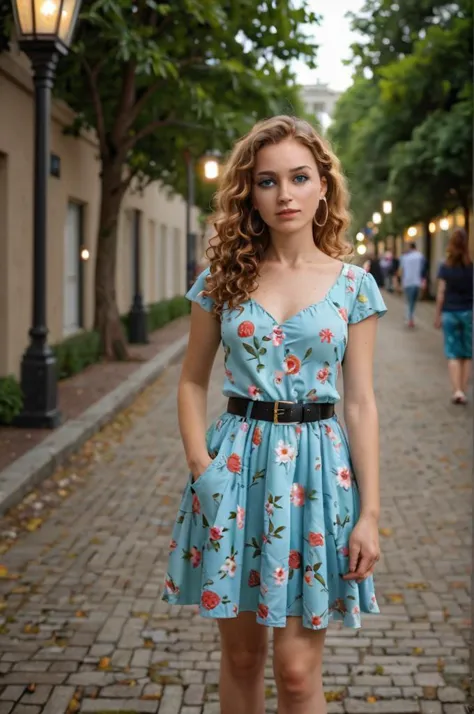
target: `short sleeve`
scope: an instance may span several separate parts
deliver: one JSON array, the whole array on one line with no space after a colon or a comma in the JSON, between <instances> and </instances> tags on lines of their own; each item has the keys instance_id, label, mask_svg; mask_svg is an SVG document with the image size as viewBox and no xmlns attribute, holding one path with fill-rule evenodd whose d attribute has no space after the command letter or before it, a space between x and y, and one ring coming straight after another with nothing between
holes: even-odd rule
<instances>
[{"instance_id":1,"label":"short sleeve","mask_svg":"<svg viewBox=\"0 0 474 714\"><path fill-rule=\"evenodd\" d=\"M438 279L446 280L447 278L447 267L445 263L441 263L438 270Z\"/></svg>"},{"instance_id":2,"label":"short sleeve","mask_svg":"<svg viewBox=\"0 0 474 714\"><path fill-rule=\"evenodd\" d=\"M192 286L185 296L187 299L198 304L207 311L211 312L213 308L214 302L211 297L207 297L202 294L206 287L206 278L210 273L210 269L207 268L200 273Z\"/></svg>"},{"instance_id":3,"label":"short sleeve","mask_svg":"<svg viewBox=\"0 0 474 714\"><path fill-rule=\"evenodd\" d=\"M358 290L351 310L349 316L348 322L351 324L357 323L373 315L381 317L386 313L387 309L378 286L373 276L369 273L364 273L360 281Z\"/></svg>"}]
</instances>

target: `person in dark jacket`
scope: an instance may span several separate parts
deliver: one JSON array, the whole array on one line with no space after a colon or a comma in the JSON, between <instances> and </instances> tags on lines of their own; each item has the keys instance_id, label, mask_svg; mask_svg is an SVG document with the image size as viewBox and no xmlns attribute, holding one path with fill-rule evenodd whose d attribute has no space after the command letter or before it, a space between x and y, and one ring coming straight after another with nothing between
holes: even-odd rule
<instances>
[{"instance_id":1,"label":"person in dark jacket","mask_svg":"<svg viewBox=\"0 0 474 714\"><path fill-rule=\"evenodd\" d=\"M456 404L467 404L466 391L471 372L472 356L473 287L473 263L469 254L468 237L465 231L457 228L452 234L449 240L446 258L439 268L438 277L438 286L436 304L435 327L443 329L445 354L448 361L448 369L453 391L452 401Z\"/></svg>"}]
</instances>

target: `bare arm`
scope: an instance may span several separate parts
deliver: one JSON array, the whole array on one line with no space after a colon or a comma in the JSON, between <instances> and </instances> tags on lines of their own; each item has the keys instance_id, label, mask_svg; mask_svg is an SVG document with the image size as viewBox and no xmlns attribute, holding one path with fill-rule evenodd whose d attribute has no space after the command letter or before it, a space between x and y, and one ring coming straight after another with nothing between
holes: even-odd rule
<instances>
[{"instance_id":1,"label":"bare arm","mask_svg":"<svg viewBox=\"0 0 474 714\"><path fill-rule=\"evenodd\" d=\"M438 279L437 293L436 298L435 323L436 328L441 326L441 315L444 302L445 298L446 286L446 281L442 279Z\"/></svg>"},{"instance_id":2,"label":"bare arm","mask_svg":"<svg viewBox=\"0 0 474 714\"><path fill-rule=\"evenodd\" d=\"M184 360L178 387L178 410L179 426L188 465L194 479L198 478L208 465L211 460L207 451L206 440L207 394L212 368L220 341L220 325L213 315L194 302L192 305L190 334L186 354Z\"/></svg>"},{"instance_id":3,"label":"bare arm","mask_svg":"<svg viewBox=\"0 0 474 714\"><path fill-rule=\"evenodd\" d=\"M361 498L361 509L359 521L352 533L350 545L350 573L345 579L362 579L372 572L375 563L379 556L378 531L378 522L380 514L379 459L379 430L378 415L373 386L373 364L377 317L373 316L349 326L349 334L343 369L344 389L344 417L348 433L352 460Z\"/></svg>"}]
</instances>

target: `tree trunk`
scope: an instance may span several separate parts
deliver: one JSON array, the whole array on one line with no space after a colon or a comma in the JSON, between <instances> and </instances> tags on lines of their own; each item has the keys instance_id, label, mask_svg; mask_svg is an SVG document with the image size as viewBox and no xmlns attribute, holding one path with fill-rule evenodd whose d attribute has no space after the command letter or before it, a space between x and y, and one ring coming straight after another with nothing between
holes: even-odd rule
<instances>
[{"instance_id":1,"label":"tree trunk","mask_svg":"<svg viewBox=\"0 0 474 714\"><path fill-rule=\"evenodd\" d=\"M469 236L470 222L470 214L469 205L464 205L463 208L464 216L464 220L465 222L464 227L468 236Z\"/></svg>"},{"instance_id":2,"label":"tree trunk","mask_svg":"<svg viewBox=\"0 0 474 714\"><path fill-rule=\"evenodd\" d=\"M127 343L117 307L115 282L116 278L117 243L117 230L120 207L125 190L122 181L122 164L103 162L101 178L101 198L95 274L95 313L94 326L101 338L103 354L109 359L128 360Z\"/></svg>"},{"instance_id":3,"label":"tree trunk","mask_svg":"<svg viewBox=\"0 0 474 714\"><path fill-rule=\"evenodd\" d=\"M424 234L424 255L427 262L426 288L425 292L425 296L428 298L432 297L431 292L431 270L432 248L432 241L431 234L429 228L429 222L425 221L423 224Z\"/></svg>"}]
</instances>

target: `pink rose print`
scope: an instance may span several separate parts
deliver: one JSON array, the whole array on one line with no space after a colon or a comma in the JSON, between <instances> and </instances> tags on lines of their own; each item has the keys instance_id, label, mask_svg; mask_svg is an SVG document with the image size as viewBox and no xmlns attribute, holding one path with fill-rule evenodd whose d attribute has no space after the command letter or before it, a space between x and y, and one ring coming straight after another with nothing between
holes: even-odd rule
<instances>
[{"instance_id":1,"label":"pink rose print","mask_svg":"<svg viewBox=\"0 0 474 714\"><path fill-rule=\"evenodd\" d=\"M256 446L260 445L262 441L262 431L261 427L257 426L254 430L252 438L252 444Z\"/></svg>"},{"instance_id":2,"label":"pink rose print","mask_svg":"<svg viewBox=\"0 0 474 714\"><path fill-rule=\"evenodd\" d=\"M330 329L326 328L327 329L322 329L319 333L319 338L320 336L321 343L326 343L330 344L331 343L334 336Z\"/></svg>"},{"instance_id":3,"label":"pink rose print","mask_svg":"<svg viewBox=\"0 0 474 714\"><path fill-rule=\"evenodd\" d=\"M225 374L227 378L231 384L235 384L235 379L234 381L233 375L231 371L227 369L225 369Z\"/></svg>"},{"instance_id":4,"label":"pink rose print","mask_svg":"<svg viewBox=\"0 0 474 714\"><path fill-rule=\"evenodd\" d=\"M233 614L237 616L239 609L238 611L238 607L235 603L233 606L232 612L233 610Z\"/></svg>"},{"instance_id":5,"label":"pink rose print","mask_svg":"<svg viewBox=\"0 0 474 714\"><path fill-rule=\"evenodd\" d=\"M290 501L294 506L299 507L304 505L305 499L305 490L303 485L297 483L293 483L291 488L290 497Z\"/></svg>"},{"instance_id":6,"label":"pink rose print","mask_svg":"<svg viewBox=\"0 0 474 714\"><path fill-rule=\"evenodd\" d=\"M285 584L286 580L287 573L286 569L282 567L279 567L274 570L273 576L275 581L276 586L281 586Z\"/></svg>"},{"instance_id":7,"label":"pink rose print","mask_svg":"<svg viewBox=\"0 0 474 714\"><path fill-rule=\"evenodd\" d=\"M239 506L237 506L237 512L236 519L237 527L238 529L242 529L244 528L245 518L245 509Z\"/></svg>"},{"instance_id":8,"label":"pink rose print","mask_svg":"<svg viewBox=\"0 0 474 714\"><path fill-rule=\"evenodd\" d=\"M196 568L200 565L202 557L202 555L200 551L194 546L190 549L190 561L193 567Z\"/></svg>"},{"instance_id":9,"label":"pink rose print","mask_svg":"<svg viewBox=\"0 0 474 714\"><path fill-rule=\"evenodd\" d=\"M290 550L289 557L289 567L293 569L299 569L301 565L301 553L296 550Z\"/></svg>"},{"instance_id":10,"label":"pink rose print","mask_svg":"<svg viewBox=\"0 0 474 714\"><path fill-rule=\"evenodd\" d=\"M313 615L311 621L312 627L317 628L321 626L322 622L321 618L319 616Z\"/></svg>"},{"instance_id":11,"label":"pink rose print","mask_svg":"<svg viewBox=\"0 0 474 714\"><path fill-rule=\"evenodd\" d=\"M266 501L265 505L265 509L267 513L270 517L273 515L274 511L274 505L268 501Z\"/></svg>"},{"instance_id":12,"label":"pink rose print","mask_svg":"<svg viewBox=\"0 0 474 714\"><path fill-rule=\"evenodd\" d=\"M215 526L214 526L210 528L209 535L211 541L217 541L223 538L223 534L224 530L223 527Z\"/></svg>"},{"instance_id":13,"label":"pink rose print","mask_svg":"<svg viewBox=\"0 0 474 714\"><path fill-rule=\"evenodd\" d=\"M354 281L356 277L354 271L350 268L349 268L346 273L346 279L349 281Z\"/></svg>"},{"instance_id":14,"label":"pink rose print","mask_svg":"<svg viewBox=\"0 0 474 714\"><path fill-rule=\"evenodd\" d=\"M193 493L192 504L192 510L193 514L198 514L198 516L201 512L200 502L197 495Z\"/></svg>"},{"instance_id":15,"label":"pink rose print","mask_svg":"<svg viewBox=\"0 0 474 714\"><path fill-rule=\"evenodd\" d=\"M177 546L177 542L173 539L172 539L169 544L169 548L170 552L171 552L175 550Z\"/></svg>"},{"instance_id":16,"label":"pink rose print","mask_svg":"<svg viewBox=\"0 0 474 714\"><path fill-rule=\"evenodd\" d=\"M227 575L232 578L234 577L237 569L237 565L233 557L229 557L225 559L224 564L220 567L220 571L225 575Z\"/></svg>"},{"instance_id":17,"label":"pink rose print","mask_svg":"<svg viewBox=\"0 0 474 714\"><path fill-rule=\"evenodd\" d=\"M324 546L324 538L323 534L314 532L310 532L308 537L308 541L311 547Z\"/></svg>"},{"instance_id":18,"label":"pink rose print","mask_svg":"<svg viewBox=\"0 0 474 714\"><path fill-rule=\"evenodd\" d=\"M267 605L261 603L258 605L258 609L257 613L260 619L265 619L267 618L269 613L269 609Z\"/></svg>"},{"instance_id":19,"label":"pink rose print","mask_svg":"<svg viewBox=\"0 0 474 714\"><path fill-rule=\"evenodd\" d=\"M288 354L284 360L285 370L286 374L290 374L294 375L299 373L301 366L301 362L299 358L292 354Z\"/></svg>"},{"instance_id":20,"label":"pink rose print","mask_svg":"<svg viewBox=\"0 0 474 714\"><path fill-rule=\"evenodd\" d=\"M342 307L338 309L338 312L342 319L346 322L348 322L348 313L346 308L344 307Z\"/></svg>"},{"instance_id":21,"label":"pink rose print","mask_svg":"<svg viewBox=\"0 0 474 714\"><path fill-rule=\"evenodd\" d=\"M360 613L360 608L356 605L355 605L352 610L352 614L355 615L359 615Z\"/></svg>"},{"instance_id":22,"label":"pink rose print","mask_svg":"<svg viewBox=\"0 0 474 714\"><path fill-rule=\"evenodd\" d=\"M254 385L250 385L248 388L248 393L250 398L255 400L259 400L262 394L262 390L257 387Z\"/></svg>"},{"instance_id":23,"label":"pink rose print","mask_svg":"<svg viewBox=\"0 0 474 714\"><path fill-rule=\"evenodd\" d=\"M248 583L249 587L259 587L261 583L260 574L257 570L252 569L249 574Z\"/></svg>"},{"instance_id":24,"label":"pink rose print","mask_svg":"<svg viewBox=\"0 0 474 714\"><path fill-rule=\"evenodd\" d=\"M233 452L227 459L227 469L233 473L240 473L242 468L241 459L239 455Z\"/></svg>"},{"instance_id":25,"label":"pink rose print","mask_svg":"<svg viewBox=\"0 0 474 714\"><path fill-rule=\"evenodd\" d=\"M346 491L350 489L351 485L351 473L349 467L342 467L337 470L337 484L341 487Z\"/></svg>"},{"instance_id":26,"label":"pink rose print","mask_svg":"<svg viewBox=\"0 0 474 714\"><path fill-rule=\"evenodd\" d=\"M317 379L322 383L320 384L325 384L327 381L330 375L330 371L328 367L325 367L320 369L317 373Z\"/></svg>"},{"instance_id":27,"label":"pink rose print","mask_svg":"<svg viewBox=\"0 0 474 714\"><path fill-rule=\"evenodd\" d=\"M314 578L313 577L313 571L311 567L312 566L307 566L305 570L304 581L305 579L306 584L312 587Z\"/></svg>"},{"instance_id":28,"label":"pink rose print","mask_svg":"<svg viewBox=\"0 0 474 714\"><path fill-rule=\"evenodd\" d=\"M349 557L349 548L346 546L342 546L344 547L339 548L338 553L343 557Z\"/></svg>"},{"instance_id":29,"label":"pink rose print","mask_svg":"<svg viewBox=\"0 0 474 714\"><path fill-rule=\"evenodd\" d=\"M250 321L244 321L239 325L238 330L238 337L245 338L253 336L255 331L255 325Z\"/></svg>"},{"instance_id":30,"label":"pink rose print","mask_svg":"<svg viewBox=\"0 0 474 714\"><path fill-rule=\"evenodd\" d=\"M240 430L243 432L248 432L249 428L249 424L246 422L242 422L240 426Z\"/></svg>"},{"instance_id":31,"label":"pink rose print","mask_svg":"<svg viewBox=\"0 0 474 714\"><path fill-rule=\"evenodd\" d=\"M275 347L281 346L281 345L284 341L286 336L285 335L283 331L280 327L274 327L271 335L270 336L272 343Z\"/></svg>"},{"instance_id":32,"label":"pink rose print","mask_svg":"<svg viewBox=\"0 0 474 714\"><path fill-rule=\"evenodd\" d=\"M335 440L336 438L335 432L334 432L333 428L329 425L325 424L324 427L325 431L325 435L329 437L331 440Z\"/></svg>"},{"instance_id":33,"label":"pink rose print","mask_svg":"<svg viewBox=\"0 0 474 714\"><path fill-rule=\"evenodd\" d=\"M208 590L202 593L201 598L201 605L207 610L212 610L216 608L220 603L221 599L218 594L212 591Z\"/></svg>"},{"instance_id":34,"label":"pink rose print","mask_svg":"<svg viewBox=\"0 0 474 714\"><path fill-rule=\"evenodd\" d=\"M168 575L166 576L164 583L167 595L175 595L179 594L180 590L178 586L176 586L172 578Z\"/></svg>"},{"instance_id":35,"label":"pink rose print","mask_svg":"<svg viewBox=\"0 0 474 714\"><path fill-rule=\"evenodd\" d=\"M262 583L260 587L260 592L263 598L268 592L268 586L264 583Z\"/></svg>"},{"instance_id":36,"label":"pink rose print","mask_svg":"<svg viewBox=\"0 0 474 714\"><path fill-rule=\"evenodd\" d=\"M280 371L275 371L274 376L274 381L277 386L281 384L283 380L284 374L284 372Z\"/></svg>"}]
</instances>

